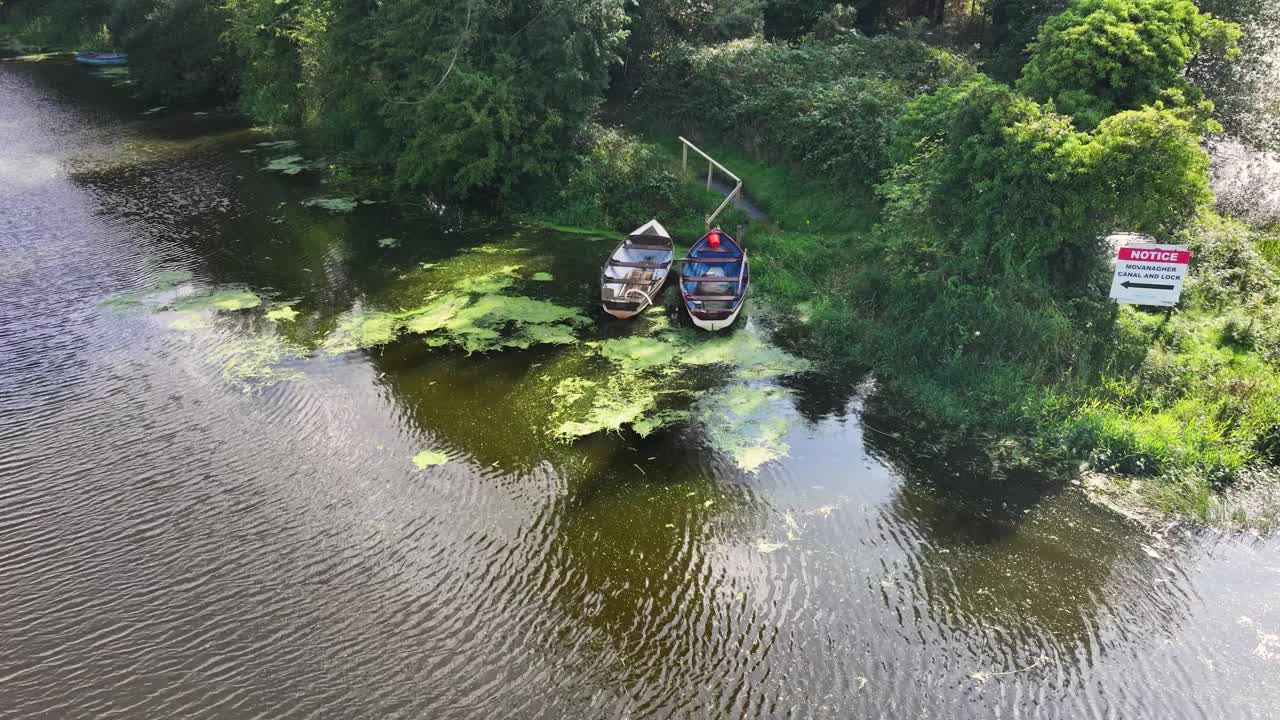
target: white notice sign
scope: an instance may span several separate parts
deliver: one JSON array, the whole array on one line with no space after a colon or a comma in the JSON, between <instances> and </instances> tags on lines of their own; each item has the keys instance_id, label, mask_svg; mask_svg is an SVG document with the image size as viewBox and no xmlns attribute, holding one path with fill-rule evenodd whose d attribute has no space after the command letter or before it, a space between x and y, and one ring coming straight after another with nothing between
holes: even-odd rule
<instances>
[{"instance_id":1,"label":"white notice sign","mask_svg":"<svg viewBox=\"0 0 1280 720\"><path fill-rule=\"evenodd\" d=\"M1188 247L1150 244L1133 244L1119 248L1115 265L1115 272L1110 297L1119 303L1167 307L1172 307L1179 301L1191 256Z\"/></svg>"}]
</instances>

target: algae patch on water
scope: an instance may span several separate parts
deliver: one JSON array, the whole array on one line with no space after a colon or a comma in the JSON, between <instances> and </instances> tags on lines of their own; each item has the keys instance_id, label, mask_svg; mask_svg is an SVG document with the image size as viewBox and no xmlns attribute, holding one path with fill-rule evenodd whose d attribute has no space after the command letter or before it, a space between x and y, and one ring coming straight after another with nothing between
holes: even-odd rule
<instances>
[{"instance_id":1,"label":"algae patch on water","mask_svg":"<svg viewBox=\"0 0 1280 720\"><path fill-rule=\"evenodd\" d=\"M304 200L301 204L308 207L314 207L336 212L347 213L353 211L359 203L353 198L340 198L315 197Z\"/></svg>"},{"instance_id":2,"label":"algae patch on water","mask_svg":"<svg viewBox=\"0 0 1280 720\"><path fill-rule=\"evenodd\" d=\"M267 164L263 169L269 172L275 172L287 175L295 175L300 173L307 168L303 157L298 155L289 155L274 159Z\"/></svg>"},{"instance_id":3,"label":"algae patch on water","mask_svg":"<svg viewBox=\"0 0 1280 720\"><path fill-rule=\"evenodd\" d=\"M784 389L773 386L735 386L725 391L708 396L701 401L694 417L703 428L709 444L719 452L731 458L741 470L754 473L766 463L785 457L791 448L783 441L789 431L787 394Z\"/></svg>"},{"instance_id":4,"label":"algae patch on water","mask_svg":"<svg viewBox=\"0 0 1280 720\"><path fill-rule=\"evenodd\" d=\"M565 441L598 432L617 431L627 426L643 438L665 427L691 423L700 427L712 449L732 460L743 471L754 472L770 461L785 457L790 447L784 442L792 413L786 389L768 382L774 378L809 370L811 364L745 331L709 338L697 334L656 329L647 334L589 343L588 347L609 363L606 367L607 378L573 377L560 381L553 394L553 436ZM702 389L705 374L680 373L681 367L711 369L729 385L709 390ZM697 398L691 410L663 400L680 396Z\"/></svg>"},{"instance_id":5,"label":"algae patch on water","mask_svg":"<svg viewBox=\"0 0 1280 720\"><path fill-rule=\"evenodd\" d=\"M555 280L552 274L548 272L536 272L529 278L533 281L542 282L549 282Z\"/></svg>"},{"instance_id":6,"label":"algae patch on water","mask_svg":"<svg viewBox=\"0 0 1280 720\"><path fill-rule=\"evenodd\" d=\"M192 312L209 311L234 311L255 308L261 304L261 300L256 294L244 289L222 289L178 298L169 304L168 308L179 311Z\"/></svg>"},{"instance_id":7,"label":"algae patch on water","mask_svg":"<svg viewBox=\"0 0 1280 720\"><path fill-rule=\"evenodd\" d=\"M444 453L429 450L425 450L413 456L412 461L418 471L422 471L429 467L443 464L449 461L449 457Z\"/></svg>"},{"instance_id":8,"label":"algae patch on water","mask_svg":"<svg viewBox=\"0 0 1280 720\"><path fill-rule=\"evenodd\" d=\"M299 316L299 312L292 308L291 306L285 305L267 311L264 316L267 320L275 322L293 321Z\"/></svg>"},{"instance_id":9,"label":"algae patch on water","mask_svg":"<svg viewBox=\"0 0 1280 720\"><path fill-rule=\"evenodd\" d=\"M212 353L213 358L220 363L223 377L227 382L249 391L279 383L302 379L304 375L300 370L281 367L283 361L303 358L302 350L274 335L260 334L225 338Z\"/></svg>"}]
</instances>

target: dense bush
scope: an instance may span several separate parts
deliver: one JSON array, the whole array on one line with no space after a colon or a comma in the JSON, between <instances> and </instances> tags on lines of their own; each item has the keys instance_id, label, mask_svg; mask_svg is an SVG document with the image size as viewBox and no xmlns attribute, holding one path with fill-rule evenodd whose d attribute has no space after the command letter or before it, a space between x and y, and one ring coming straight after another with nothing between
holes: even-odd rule
<instances>
[{"instance_id":1,"label":"dense bush","mask_svg":"<svg viewBox=\"0 0 1280 720\"><path fill-rule=\"evenodd\" d=\"M231 94L233 74L226 46L222 41L226 18L220 2L213 0L116 0L108 26L121 48L130 54L131 76L137 81L144 95L159 102L173 103L208 100Z\"/></svg>"},{"instance_id":2,"label":"dense bush","mask_svg":"<svg viewBox=\"0 0 1280 720\"><path fill-rule=\"evenodd\" d=\"M1092 132L1076 131L1069 118L984 77L964 85L943 89L915 100L900 119L892 152L893 169L880 189L886 200L886 231L895 239L890 248L892 263L909 273L932 273L966 282L990 284L1015 283L1066 297L1097 295L1104 255L1102 237L1119 226L1168 236L1210 199L1207 178L1208 161L1194 123L1172 111L1152 108L1113 115Z\"/></svg>"},{"instance_id":3,"label":"dense bush","mask_svg":"<svg viewBox=\"0 0 1280 720\"><path fill-rule=\"evenodd\" d=\"M1092 127L1117 111L1138 108L1161 99L1169 101L1192 101L1200 95L1185 78L1185 67L1203 48L1223 55L1238 54L1239 27L1201 12L1192 0L1074 0L1065 11L1049 19L1040 29L1018 87L1040 100L1054 100L1058 110L1073 116L1082 127Z\"/></svg>"},{"instance_id":4,"label":"dense bush","mask_svg":"<svg viewBox=\"0 0 1280 720\"><path fill-rule=\"evenodd\" d=\"M658 148L617 129L593 126L584 134L582 150L562 188L543 201L544 206L536 210L559 224L627 231L654 217L669 222L673 219L693 215L709 207L696 190L697 186L674 170L669 157Z\"/></svg>"},{"instance_id":5,"label":"dense bush","mask_svg":"<svg viewBox=\"0 0 1280 720\"><path fill-rule=\"evenodd\" d=\"M955 56L932 49L919 41L890 36L844 36L837 42L774 43L756 39L712 47L674 46L661 54L656 70L641 89L635 107L652 121L682 130L712 131L773 156L808 163L812 171L837 182L865 184L878 178L885 165L885 148L893 122L913 95L970 75L973 69Z\"/></svg>"}]
</instances>

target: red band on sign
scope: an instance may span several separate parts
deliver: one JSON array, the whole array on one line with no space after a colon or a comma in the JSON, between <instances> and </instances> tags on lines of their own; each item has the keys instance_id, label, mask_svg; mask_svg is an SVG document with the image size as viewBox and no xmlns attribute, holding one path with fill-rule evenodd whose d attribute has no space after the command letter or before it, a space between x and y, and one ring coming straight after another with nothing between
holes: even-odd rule
<instances>
[{"instance_id":1,"label":"red band on sign","mask_svg":"<svg viewBox=\"0 0 1280 720\"><path fill-rule=\"evenodd\" d=\"M1191 253L1187 251L1152 248L1136 248L1124 247L1119 250L1119 260L1123 261L1174 264L1189 264Z\"/></svg>"}]
</instances>

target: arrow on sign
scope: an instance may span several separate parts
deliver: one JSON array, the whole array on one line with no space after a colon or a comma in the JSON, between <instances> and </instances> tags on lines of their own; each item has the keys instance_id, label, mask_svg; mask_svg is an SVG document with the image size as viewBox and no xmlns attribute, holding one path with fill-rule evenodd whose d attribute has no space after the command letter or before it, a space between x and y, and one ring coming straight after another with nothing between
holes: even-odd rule
<instances>
[{"instance_id":1,"label":"arrow on sign","mask_svg":"<svg viewBox=\"0 0 1280 720\"><path fill-rule=\"evenodd\" d=\"M1120 284L1127 289L1136 288L1158 290L1173 290L1175 286L1171 285L1140 283L1126 281Z\"/></svg>"}]
</instances>

